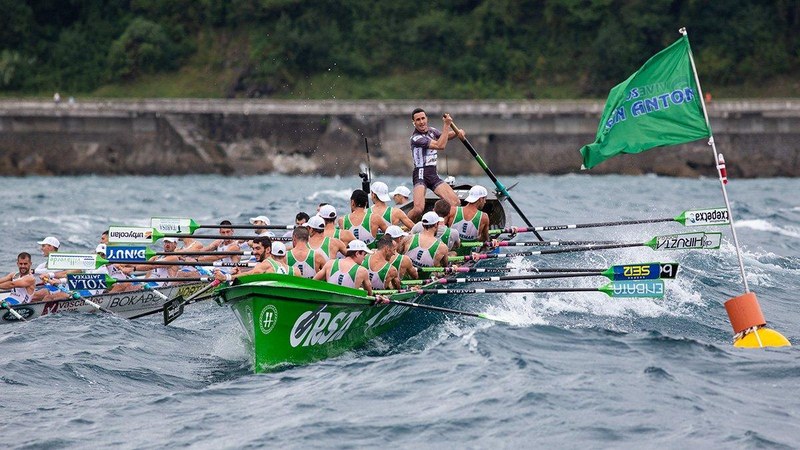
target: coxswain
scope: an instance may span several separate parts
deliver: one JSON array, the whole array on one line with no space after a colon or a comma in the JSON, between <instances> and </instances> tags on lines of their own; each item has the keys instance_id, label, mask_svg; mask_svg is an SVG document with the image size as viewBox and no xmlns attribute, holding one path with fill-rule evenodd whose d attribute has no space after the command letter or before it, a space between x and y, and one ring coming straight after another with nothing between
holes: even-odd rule
<instances>
[{"instance_id":1,"label":"coxswain","mask_svg":"<svg viewBox=\"0 0 800 450\"><path fill-rule=\"evenodd\" d=\"M458 206L460 202L452 187L439 177L437 170L438 151L443 151L449 140L458 136L450 128L453 121L449 114L443 114L443 132L428 125L428 118L423 108L415 108L411 114L414 131L410 139L410 144L414 167L412 175L413 191L413 208L408 215L411 220L418 220L424 212L426 192L428 188L441 198L447 201L452 206ZM464 130L459 130L458 138L465 139Z\"/></svg>"},{"instance_id":2,"label":"coxswain","mask_svg":"<svg viewBox=\"0 0 800 450\"><path fill-rule=\"evenodd\" d=\"M367 269L361 266L366 255L373 253L364 242L357 239L350 242L347 247L345 259L335 259L329 260L315 276L315 280L325 280L330 283L353 288L357 288L366 290L368 295L372 295L372 288Z\"/></svg>"},{"instance_id":3,"label":"coxswain","mask_svg":"<svg viewBox=\"0 0 800 450\"><path fill-rule=\"evenodd\" d=\"M423 215L421 222L423 229L421 232L413 236L409 245L405 253L411 260L414 265L418 267L435 267L447 265L447 256L448 252L447 247L436 235L438 224L444 220L434 212L430 211Z\"/></svg>"},{"instance_id":4,"label":"coxswain","mask_svg":"<svg viewBox=\"0 0 800 450\"><path fill-rule=\"evenodd\" d=\"M309 236L308 243L311 248L318 250L325 257L326 261L332 258L336 258L340 252L343 256L346 252L346 246L341 240L325 235L325 222L323 218L319 216L312 216L307 223L309 230Z\"/></svg>"},{"instance_id":5,"label":"coxswain","mask_svg":"<svg viewBox=\"0 0 800 450\"><path fill-rule=\"evenodd\" d=\"M293 275L308 278L312 278L324 265L327 259L322 253L310 247L308 243L310 231L308 227L304 226L299 226L292 231L292 248L287 255L287 263L290 267Z\"/></svg>"},{"instance_id":6,"label":"coxswain","mask_svg":"<svg viewBox=\"0 0 800 450\"><path fill-rule=\"evenodd\" d=\"M463 207L459 206L455 207L452 216L450 226L457 231L461 240L465 240L485 242L489 241L489 216L480 210L485 206L488 193L485 187L479 185L475 185L469 190L469 194L465 200L467 205Z\"/></svg>"},{"instance_id":7,"label":"coxswain","mask_svg":"<svg viewBox=\"0 0 800 450\"><path fill-rule=\"evenodd\" d=\"M6 296L2 300L8 304L13 305L31 302L35 291L36 279L31 271L32 259L30 254L26 252L22 252L18 254L16 263L18 270L0 278L0 289L11 291L7 294L1 294Z\"/></svg>"},{"instance_id":8,"label":"coxswain","mask_svg":"<svg viewBox=\"0 0 800 450\"><path fill-rule=\"evenodd\" d=\"M399 277L402 279L418 279L419 276L416 268L409 257L404 254L406 248L409 240L408 238L409 234L397 226L391 226L387 228L385 235L391 236L393 243L393 254L390 260L392 265L399 271Z\"/></svg>"},{"instance_id":9,"label":"coxswain","mask_svg":"<svg viewBox=\"0 0 800 450\"><path fill-rule=\"evenodd\" d=\"M376 249L373 254L366 255L362 264L368 271L369 279L373 289L400 289L401 286L398 269L390 263L394 255L394 243L390 234L384 234L377 242Z\"/></svg>"},{"instance_id":10,"label":"coxswain","mask_svg":"<svg viewBox=\"0 0 800 450\"><path fill-rule=\"evenodd\" d=\"M325 235L342 241L346 245L352 240L356 239L354 233L349 230L337 228L335 223L337 216L337 210L331 205L327 204L320 207L317 215L325 220Z\"/></svg>"},{"instance_id":11,"label":"coxswain","mask_svg":"<svg viewBox=\"0 0 800 450\"><path fill-rule=\"evenodd\" d=\"M401 209L387 205L390 200L387 184L381 182L374 182L371 186L371 192L370 196L374 206L369 208L373 215L379 215L388 225L401 225L406 227L406 229L410 229L415 225Z\"/></svg>"},{"instance_id":12,"label":"coxswain","mask_svg":"<svg viewBox=\"0 0 800 450\"><path fill-rule=\"evenodd\" d=\"M394 202L396 206L400 206L408 203L411 193L410 189L406 187L401 185L396 187L393 191L389 193L390 196Z\"/></svg>"},{"instance_id":13,"label":"coxswain","mask_svg":"<svg viewBox=\"0 0 800 450\"><path fill-rule=\"evenodd\" d=\"M351 213L339 219L339 228L351 231L357 239L369 244L374 241L379 232L385 231L388 224L379 216L374 214L367 208L369 199L367 193L362 190L358 189L352 192L350 199L350 203Z\"/></svg>"}]
</instances>

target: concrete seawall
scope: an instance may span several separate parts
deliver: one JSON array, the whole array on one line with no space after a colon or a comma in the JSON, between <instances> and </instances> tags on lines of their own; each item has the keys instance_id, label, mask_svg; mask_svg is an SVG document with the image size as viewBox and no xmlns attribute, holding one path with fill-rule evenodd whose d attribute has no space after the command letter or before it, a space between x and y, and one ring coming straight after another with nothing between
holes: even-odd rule
<instances>
[{"instance_id":1,"label":"concrete seawall","mask_svg":"<svg viewBox=\"0 0 800 450\"><path fill-rule=\"evenodd\" d=\"M83 101L73 104L6 100L0 102L0 175L61 174L173 174L204 173L247 174L277 172L291 174L353 175L366 160L364 137L369 142L372 170L384 174L410 175L411 165L408 142L412 129L410 113L417 105L427 109L433 127L441 127L440 113L448 111L497 175L532 173L580 173L579 147L593 141L604 102L595 101L421 101L306 101L200 100ZM718 150L725 155L730 177L800 176L800 100L752 100L744 101L713 101L708 108ZM617 157L592 169L589 173L660 174L678 176L716 176L712 152L704 140L688 144ZM483 173L460 142L451 142L440 158L440 172L461 175Z\"/></svg>"}]
</instances>

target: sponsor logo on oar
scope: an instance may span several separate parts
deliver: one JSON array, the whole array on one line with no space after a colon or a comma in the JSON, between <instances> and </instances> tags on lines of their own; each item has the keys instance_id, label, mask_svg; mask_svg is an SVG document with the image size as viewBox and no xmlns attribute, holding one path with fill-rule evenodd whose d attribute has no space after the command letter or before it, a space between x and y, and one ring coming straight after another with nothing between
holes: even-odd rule
<instances>
[{"instance_id":1,"label":"sponsor logo on oar","mask_svg":"<svg viewBox=\"0 0 800 450\"><path fill-rule=\"evenodd\" d=\"M146 261L148 258L145 246L108 246L106 250L106 255L107 259L111 260L140 261Z\"/></svg>"},{"instance_id":2,"label":"sponsor logo on oar","mask_svg":"<svg viewBox=\"0 0 800 450\"><path fill-rule=\"evenodd\" d=\"M677 218L677 220L687 226L698 226L721 225L725 225L730 223L730 220L728 212L726 208L711 208L713 209L690 210L685 212Z\"/></svg>"},{"instance_id":3,"label":"sponsor logo on oar","mask_svg":"<svg viewBox=\"0 0 800 450\"><path fill-rule=\"evenodd\" d=\"M128 243L145 244L153 242L153 229L146 227L136 227L112 226L109 229L108 239L110 243Z\"/></svg>"},{"instance_id":4,"label":"sponsor logo on oar","mask_svg":"<svg viewBox=\"0 0 800 450\"><path fill-rule=\"evenodd\" d=\"M155 217L151 217L151 227L162 233L179 234L183 234L188 235L192 234L191 225L191 219L185 218Z\"/></svg>"},{"instance_id":5,"label":"sponsor logo on oar","mask_svg":"<svg viewBox=\"0 0 800 450\"><path fill-rule=\"evenodd\" d=\"M638 298L643 297L660 298L664 296L664 282L661 280L644 280L640 281L617 281L609 283L598 290L604 292L613 297L630 298Z\"/></svg>"},{"instance_id":6,"label":"sponsor logo on oar","mask_svg":"<svg viewBox=\"0 0 800 450\"><path fill-rule=\"evenodd\" d=\"M719 248L721 241L721 233L707 233L698 232L694 233L688 233L660 236L656 237L656 242L653 248L657 250L674 250L697 249L714 249Z\"/></svg>"},{"instance_id":7,"label":"sponsor logo on oar","mask_svg":"<svg viewBox=\"0 0 800 450\"><path fill-rule=\"evenodd\" d=\"M88 290L107 289L106 274L68 274L67 279L68 285L70 290Z\"/></svg>"},{"instance_id":8,"label":"sponsor logo on oar","mask_svg":"<svg viewBox=\"0 0 800 450\"><path fill-rule=\"evenodd\" d=\"M49 255L47 267L51 270L90 270L99 267L96 255L92 254L76 254L55 252Z\"/></svg>"}]
</instances>

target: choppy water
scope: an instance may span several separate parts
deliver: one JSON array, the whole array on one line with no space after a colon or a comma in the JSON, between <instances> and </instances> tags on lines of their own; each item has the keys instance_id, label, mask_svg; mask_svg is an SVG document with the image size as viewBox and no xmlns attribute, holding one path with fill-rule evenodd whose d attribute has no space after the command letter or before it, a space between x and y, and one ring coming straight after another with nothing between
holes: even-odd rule
<instances>
[{"instance_id":1,"label":"choppy water","mask_svg":"<svg viewBox=\"0 0 800 450\"><path fill-rule=\"evenodd\" d=\"M722 302L743 292L729 229L721 228L727 239L719 252L658 253L642 248L513 260L516 265L602 267L619 262L678 261L682 266L678 279L669 283L666 299L611 299L602 294L485 295L449 299L450 306L495 314L513 322L514 327L415 311L402 328L344 357L270 374L252 375L241 332L230 311L209 303L194 305L168 328L154 318L130 321L102 315L57 315L0 328L0 424L5 448L160 448L343 447L530 448L548 445L561 448L610 447L729 448L800 447L800 361L796 349L740 350L731 347L731 330ZM153 215L189 216L202 223L227 218L238 223L264 213L276 222L290 223L298 210L312 211L318 202L329 201L342 210L357 179L269 176L248 178L194 177L1 178L0 267L11 272L18 251L33 252L35 264L42 261L36 241L49 234L60 237L64 251L91 251L108 224L145 225ZM729 187L749 281L771 326L800 344L800 198L800 179L733 180ZM502 180L508 185L520 180L513 197L534 223L547 225L649 217L672 217L684 210L723 205L717 181L645 177L536 176ZM687 231L675 223L546 233L548 238L645 240L655 235ZM539 285L600 286L601 279L546 280ZM388 178L390 187L407 179Z\"/></svg>"}]
</instances>

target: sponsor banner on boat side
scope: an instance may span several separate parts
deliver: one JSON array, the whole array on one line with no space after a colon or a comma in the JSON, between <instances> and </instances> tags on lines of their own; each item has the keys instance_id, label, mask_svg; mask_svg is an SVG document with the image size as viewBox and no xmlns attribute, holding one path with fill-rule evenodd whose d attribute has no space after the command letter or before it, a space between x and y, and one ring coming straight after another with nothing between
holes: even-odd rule
<instances>
[{"instance_id":1,"label":"sponsor banner on boat side","mask_svg":"<svg viewBox=\"0 0 800 450\"><path fill-rule=\"evenodd\" d=\"M162 233L191 235L191 220L187 218L151 217L151 227Z\"/></svg>"},{"instance_id":2,"label":"sponsor banner on boat side","mask_svg":"<svg viewBox=\"0 0 800 450\"><path fill-rule=\"evenodd\" d=\"M82 309L85 311L95 311L95 307L89 306L83 299L79 298L77 299L73 299L57 301L47 302L43 304L43 308L41 314L42 316L59 312L74 311L78 311ZM104 306L104 299L101 297L91 297L91 301L101 306Z\"/></svg>"},{"instance_id":3,"label":"sponsor banner on boat side","mask_svg":"<svg viewBox=\"0 0 800 450\"><path fill-rule=\"evenodd\" d=\"M92 254L79 254L55 252L49 255L48 258L47 268L51 270L91 270L97 268L96 255Z\"/></svg>"},{"instance_id":4,"label":"sponsor banner on boat side","mask_svg":"<svg viewBox=\"0 0 800 450\"><path fill-rule=\"evenodd\" d=\"M141 261L143 262L147 260L146 247L142 246L107 246L106 251L106 258L111 261L117 260L120 261Z\"/></svg>"},{"instance_id":5,"label":"sponsor banner on boat side","mask_svg":"<svg viewBox=\"0 0 800 450\"><path fill-rule=\"evenodd\" d=\"M339 340L343 337L350 327L355 319L361 315L361 311L349 312L340 312L333 315L331 313L323 311L308 311L300 315L293 326L289 338L291 347L320 345ZM316 319L309 327L307 319L316 314Z\"/></svg>"},{"instance_id":6,"label":"sponsor banner on boat side","mask_svg":"<svg viewBox=\"0 0 800 450\"><path fill-rule=\"evenodd\" d=\"M690 226L723 225L729 224L730 220L728 212L726 208L714 208L712 209L707 209L686 211L686 221L685 225Z\"/></svg>"},{"instance_id":7,"label":"sponsor banner on boat side","mask_svg":"<svg viewBox=\"0 0 800 450\"><path fill-rule=\"evenodd\" d=\"M609 283L608 287L609 287L613 297L619 297L623 298L628 297L632 298L639 297L652 297L656 296L660 297L664 295L664 282L660 280L648 280L646 281L621 281Z\"/></svg>"},{"instance_id":8,"label":"sponsor banner on boat side","mask_svg":"<svg viewBox=\"0 0 800 450\"><path fill-rule=\"evenodd\" d=\"M153 229L146 227L136 227L114 226L109 227L108 243L118 243L143 244L152 243L152 235Z\"/></svg>"},{"instance_id":9,"label":"sponsor banner on boat side","mask_svg":"<svg viewBox=\"0 0 800 450\"><path fill-rule=\"evenodd\" d=\"M698 232L696 233L687 233L671 235L659 236L655 248L657 250L673 250L696 249L712 249L719 248L721 241L721 233L708 233Z\"/></svg>"},{"instance_id":10,"label":"sponsor banner on boat side","mask_svg":"<svg viewBox=\"0 0 800 450\"><path fill-rule=\"evenodd\" d=\"M107 289L106 278L106 274L68 274L67 277L68 286L70 290L90 290Z\"/></svg>"}]
</instances>

